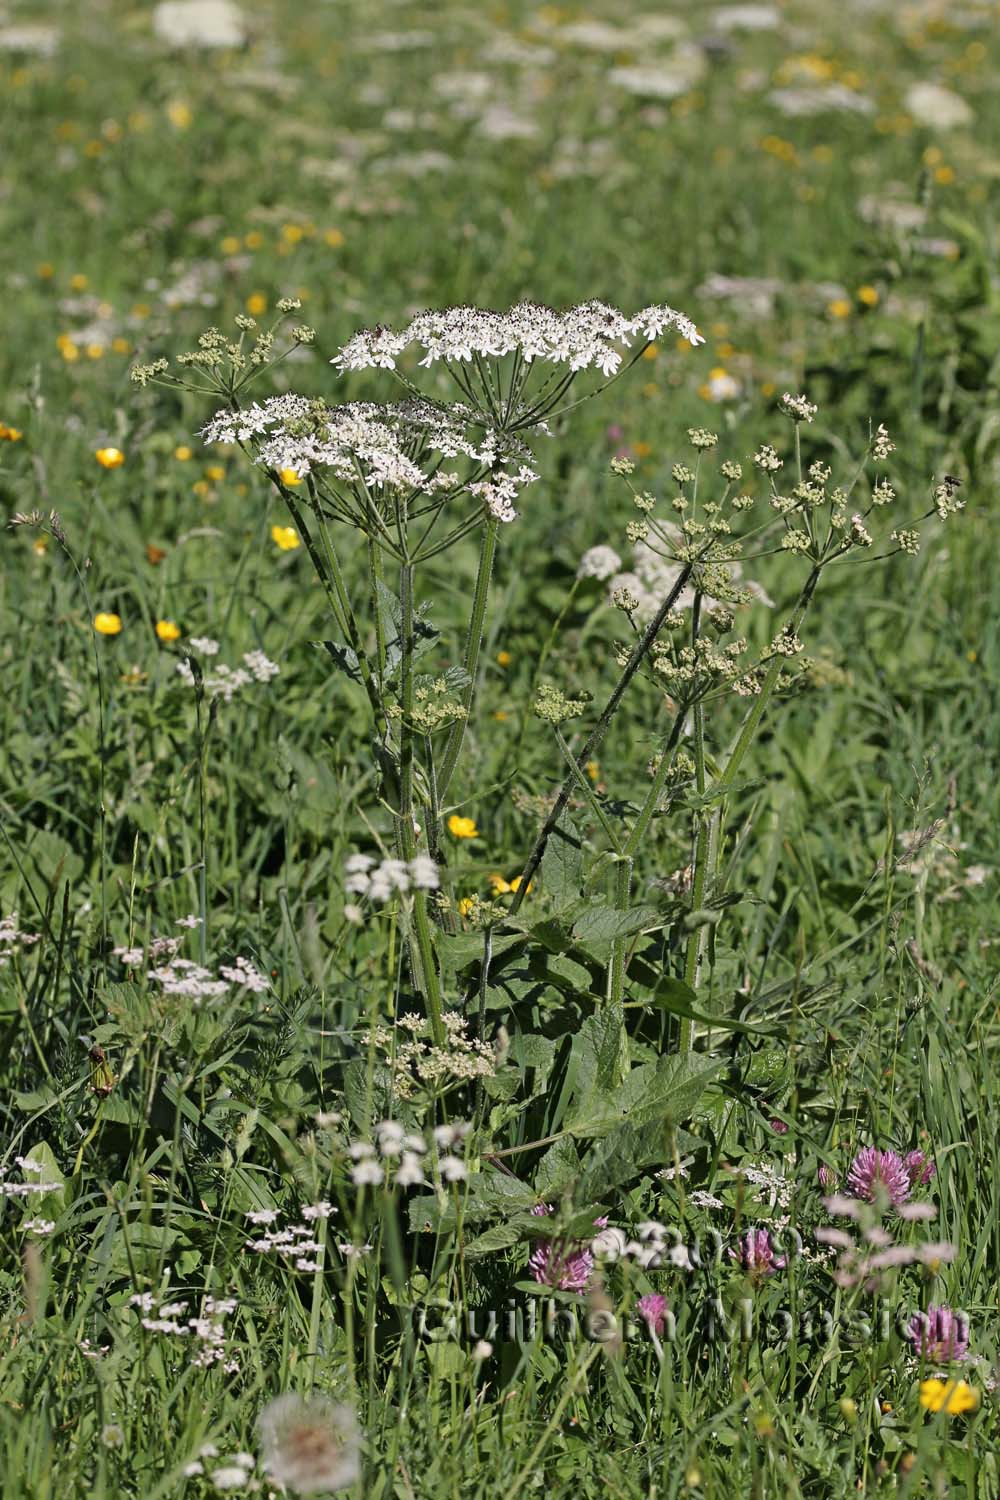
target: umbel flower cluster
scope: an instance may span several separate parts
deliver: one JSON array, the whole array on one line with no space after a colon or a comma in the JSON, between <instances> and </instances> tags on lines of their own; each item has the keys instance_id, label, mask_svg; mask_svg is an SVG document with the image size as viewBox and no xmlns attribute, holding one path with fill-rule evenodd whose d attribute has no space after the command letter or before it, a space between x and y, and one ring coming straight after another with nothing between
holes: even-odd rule
<instances>
[{"instance_id":1,"label":"umbel flower cluster","mask_svg":"<svg viewBox=\"0 0 1000 1500\"><path fill-rule=\"evenodd\" d=\"M538 476L526 461L530 455L523 443L494 429L484 428L473 410L460 402L444 407L419 398L388 405L357 402L335 407L288 393L238 411L220 411L202 432L208 442L253 444L258 465L298 480L312 474L324 481L324 494L334 515L366 530L375 520L374 510L385 519L386 502L404 495L410 504L465 494L480 498L499 521L514 520L513 499ZM357 510L355 490L366 502Z\"/></svg>"},{"instance_id":2,"label":"umbel flower cluster","mask_svg":"<svg viewBox=\"0 0 1000 1500\"><path fill-rule=\"evenodd\" d=\"M504 314L469 306L457 306L441 311L422 312L400 331L379 327L357 333L340 351L333 362L343 371L375 367L394 369L399 358L412 343L421 351L420 366L429 366L438 361L472 362L476 356L495 359L516 353L527 365L535 361L566 366L574 372L596 367L607 377L617 373L622 364L623 353L638 337L643 345L660 336L667 327L675 327L693 346L705 341L689 318L668 306L648 306L630 318L610 305L592 299L563 312L525 300Z\"/></svg>"},{"instance_id":3,"label":"umbel flower cluster","mask_svg":"<svg viewBox=\"0 0 1000 1500\"><path fill-rule=\"evenodd\" d=\"M451 545L484 516L502 523L514 520L519 493L538 478L521 434L549 431L545 420L558 409L577 375L593 370L608 381L667 328L675 328L694 345L703 341L691 320L671 307L653 304L630 316L604 303L590 300L562 312L526 301L505 312L462 306L420 313L399 331L381 326L357 332L331 361L341 373L376 368L392 371L409 392L408 399L388 406L359 401L335 406L290 393L243 406L239 392L274 359L275 329L260 334L252 318L238 318L239 335L234 341L212 328L177 363L194 375L175 382L223 396L227 404L203 430L207 442L239 444L288 491L308 479L308 503L324 516L354 525L391 553L406 552L402 528L451 506L464 497L474 505L442 544ZM463 399L449 403L428 399L401 368L412 345L420 368L440 365L451 375ZM170 379L168 362L162 359L131 371L137 384ZM314 332L297 326L291 335L293 345L310 342ZM287 300L279 305L285 315L299 306Z\"/></svg>"}]
</instances>

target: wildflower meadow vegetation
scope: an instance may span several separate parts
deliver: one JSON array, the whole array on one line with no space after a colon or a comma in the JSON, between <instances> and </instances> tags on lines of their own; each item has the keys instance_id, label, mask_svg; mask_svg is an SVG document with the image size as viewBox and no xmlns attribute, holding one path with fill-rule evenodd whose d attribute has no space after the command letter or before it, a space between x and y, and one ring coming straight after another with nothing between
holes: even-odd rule
<instances>
[{"instance_id":1,"label":"wildflower meadow vegetation","mask_svg":"<svg viewBox=\"0 0 1000 1500\"><path fill-rule=\"evenodd\" d=\"M0 180L3 772L0 793L0 1476L3 1500L329 1495L381 1500L699 1497L1000 1496L1000 1011L998 1007L1000 288L1000 7L988 0L772 0L768 3L307 0L9 0L0 7Z\"/></svg>"}]
</instances>

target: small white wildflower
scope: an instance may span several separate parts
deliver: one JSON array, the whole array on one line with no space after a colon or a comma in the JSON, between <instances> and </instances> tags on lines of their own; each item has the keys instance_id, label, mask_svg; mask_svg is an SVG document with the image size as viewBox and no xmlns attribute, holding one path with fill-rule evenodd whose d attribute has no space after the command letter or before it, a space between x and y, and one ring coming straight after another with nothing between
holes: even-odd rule
<instances>
[{"instance_id":1,"label":"small white wildflower","mask_svg":"<svg viewBox=\"0 0 1000 1500\"><path fill-rule=\"evenodd\" d=\"M437 865L428 855L418 855L411 860L409 867L409 872L413 885L418 889L437 889L440 885Z\"/></svg>"},{"instance_id":2,"label":"small white wildflower","mask_svg":"<svg viewBox=\"0 0 1000 1500\"><path fill-rule=\"evenodd\" d=\"M782 461L771 445L763 444L753 458L754 464L765 473L776 473L782 466Z\"/></svg>"},{"instance_id":3,"label":"small white wildflower","mask_svg":"<svg viewBox=\"0 0 1000 1500\"><path fill-rule=\"evenodd\" d=\"M382 1168L374 1159L368 1158L358 1162L351 1170L351 1177L355 1185L362 1186L368 1185L377 1186L381 1184L384 1178L384 1173Z\"/></svg>"},{"instance_id":4,"label":"small white wildflower","mask_svg":"<svg viewBox=\"0 0 1000 1500\"><path fill-rule=\"evenodd\" d=\"M396 1172L394 1180L397 1186L404 1187L418 1185L425 1182L425 1177L419 1156L412 1152L404 1150L399 1167Z\"/></svg>"},{"instance_id":5,"label":"small white wildflower","mask_svg":"<svg viewBox=\"0 0 1000 1500\"><path fill-rule=\"evenodd\" d=\"M818 410L818 406L810 401L803 395L793 395L787 392L781 397L780 405L783 411L795 421L811 423Z\"/></svg>"},{"instance_id":6,"label":"small white wildflower","mask_svg":"<svg viewBox=\"0 0 1000 1500\"><path fill-rule=\"evenodd\" d=\"M211 1473L211 1482L217 1490L228 1491L245 1488L247 1481L247 1471L241 1466L233 1464L218 1468Z\"/></svg>"},{"instance_id":7,"label":"small white wildflower","mask_svg":"<svg viewBox=\"0 0 1000 1500\"><path fill-rule=\"evenodd\" d=\"M439 1166L442 1177L447 1181L454 1182L466 1179L468 1175L468 1170L465 1163L459 1158L450 1154L442 1157L439 1162Z\"/></svg>"},{"instance_id":8,"label":"small white wildflower","mask_svg":"<svg viewBox=\"0 0 1000 1500\"><path fill-rule=\"evenodd\" d=\"M265 1208L245 1212L245 1216L252 1225L267 1225L275 1222L279 1216L279 1210L276 1208Z\"/></svg>"},{"instance_id":9,"label":"small white wildflower","mask_svg":"<svg viewBox=\"0 0 1000 1500\"><path fill-rule=\"evenodd\" d=\"M891 441L886 427L881 423L877 429L872 444L873 456L878 460L884 460L891 452L895 451L895 444Z\"/></svg>"},{"instance_id":10,"label":"small white wildflower","mask_svg":"<svg viewBox=\"0 0 1000 1500\"><path fill-rule=\"evenodd\" d=\"M622 560L611 546L597 545L584 553L580 560L576 575L577 579L592 578L604 581L620 571L622 566Z\"/></svg>"}]
</instances>

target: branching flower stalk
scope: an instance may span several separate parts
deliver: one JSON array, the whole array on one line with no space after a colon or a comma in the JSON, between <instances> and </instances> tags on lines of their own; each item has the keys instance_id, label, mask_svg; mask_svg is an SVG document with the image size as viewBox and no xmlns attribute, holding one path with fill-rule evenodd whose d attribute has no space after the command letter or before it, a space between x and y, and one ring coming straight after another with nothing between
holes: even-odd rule
<instances>
[{"instance_id":1,"label":"branching flower stalk","mask_svg":"<svg viewBox=\"0 0 1000 1500\"><path fill-rule=\"evenodd\" d=\"M871 556L870 517L892 503L896 494L886 479L874 479L866 508L849 516L848 506L870 458L882 463L894 449L884 428L878 427L846 488L828 489L831 469L817 460L804 473L800 425L812 422L817 408L804 397L785 395L780 407L794 423L796 481L790 497L780 494L776 481L783 462L767 443L754 456L754 466L767 478L772 518L743 534L769 543L755 557L781 551L801 554L811 564L788 617L757 660L745 660L746 641L720 639L732 628L735 610L755 598L771 603L759 585L744 582L727 509L736 514L755 506L752 496L731 493L742 467L729 461L720 467L727 485L721 499L696 507L701 455L718 443L715 435L698 429L688 433L699 459L693 472L684 464L674 465L673 477L682 490L671 502L681 524L654 520L655 498L632 493L643 519L627 527L635 548L635 570L610 576L610 598L637 630L643 617L649 621L637 647L618 656L627 669L648 649L647 675L668 693L674 719L646 796L626 840L610 839L616 862L614 905L623 912L629 907L634 859L674 777L689 777L695 798L688 931L683 948L683 980L696 989L712 925L708 908L719 902L719 867L728 802L773 696L792 683L787 662L802 651L799 631L824 570L844 560L871 560L919 550L919 534L911 527L891 531L888 550ZM734 694L753 700L720 767L710 766L706 745L706 710L711 703ZM956 481L947 479L935 490L933 507L924 514L944 520L961 508ZM607 993L618 1004L625 988L625 938L613 942ZM603 555L612 549L598 548L589 553L586 571L604 577ZM684 1018L679 1036L682 1052L692 1048L692 1022ZM626 477L633 469L628 460L614 460L613 467ZM595 742L592 735L579 759L584 764ZM565 796L549 821L549 833L566 802ZM691 754L679 748L683 733L688 732ZM777 530L778 546L769 544Z\"/></svg>"},{"instance_id":2,"label":"branching flower stalk","mask_svg":"<svg viewBox=\"0 0 1000 1500\"><path fill-rule=\"evenodd\" d=\"M246 404L244 391L278 357L273 350L278 324L262 333L252 318L238 317L236 339L210 328L178 363L189 375L172 375L164 358L131 371L136 383L163 382L221 397L224 404L202 433L209 442L237 444L266 473L284 500L308 551L343 643L325 642L332 660L363 686L372 716L384 803L394 814L398 859L408 867L428 849L437 860L441 845L440 813L459 766L477 687L489 594L501 525L514 521L519 493L538 479L528 439L549 435L548 420L597 395L639 358L650 341L672 326L695 344L703 341L691 321L670 307L647 307L631 318L603 303L589 302L562 312L525 302L502 314L464 306L421 314L399 331L381 327L357 333L332 360L340 373L376 368L392 371L406 389L406 399L391 405L357 402L335 406L290 393ZM418 569L476 531L481 531L480 554L461 665L433 681L418 677L415 664L429 642L416 597ZM414 983L423 995L436 1043L443 1045L442 999L426 888L418 883L405 907ZM370 658L331 535L333 523L350 526L366 537L368 602L374 636L374 655ZM425 393L398 360L416 350L419 370L441 364L463 399L447 404ZM399 592L396 601L384 586L384 559L398 568ZM312 329L293 328L290 348L313 342ZM573 383L589 372L589 389L566 405ZM619 687L622 693L644 656L641 651ZM283 318L299 308L296 300L278 303ZM433 735L444 734L444 749L435 757Z\"/></svg>"}]
</instances>

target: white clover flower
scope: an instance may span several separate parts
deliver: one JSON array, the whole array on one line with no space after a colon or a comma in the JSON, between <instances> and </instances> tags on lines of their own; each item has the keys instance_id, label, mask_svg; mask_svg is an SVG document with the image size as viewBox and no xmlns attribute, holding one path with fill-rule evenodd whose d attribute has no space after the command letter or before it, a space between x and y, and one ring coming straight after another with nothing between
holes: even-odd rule
<instances>
[{"instance_id":1,"label":"white clover flower","mask_svg":"<svg viewBox=\"0 0 1000 1500\"><path fill-rule=\"evenodd\" d=\"M245 1488L247 1483L248 1473L242 1466L233 1464L219 1467L211 1473L211 1482L217 1490L226 1491Z\"/></svg>"}]
</instances>

